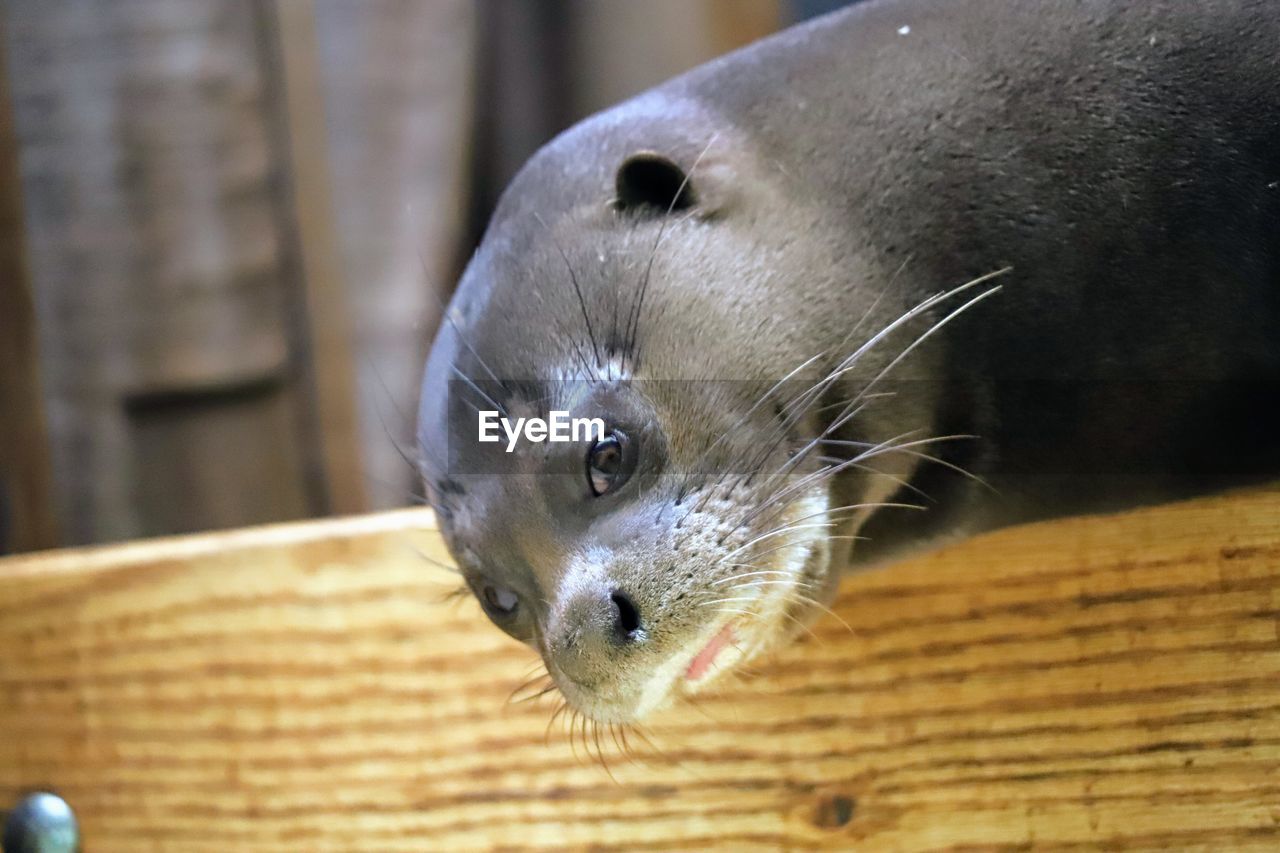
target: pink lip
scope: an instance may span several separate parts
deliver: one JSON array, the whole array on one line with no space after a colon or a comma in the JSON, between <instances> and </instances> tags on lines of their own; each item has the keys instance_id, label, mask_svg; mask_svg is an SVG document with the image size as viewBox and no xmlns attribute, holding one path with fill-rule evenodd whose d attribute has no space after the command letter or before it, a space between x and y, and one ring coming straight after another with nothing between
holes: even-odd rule
<instances>
[{"instance_id":1,"label":"pink lip","mask_svg":"<svg viewBox=\"0 0 1280 853\"><path fill-rule=\"evenodd\" d=\"M688 681L697 681L706 675L723 649L735 640L732 623L727 623L706 645L692 660L688 665L685 676Z\"/></svg>"}]
</instances>

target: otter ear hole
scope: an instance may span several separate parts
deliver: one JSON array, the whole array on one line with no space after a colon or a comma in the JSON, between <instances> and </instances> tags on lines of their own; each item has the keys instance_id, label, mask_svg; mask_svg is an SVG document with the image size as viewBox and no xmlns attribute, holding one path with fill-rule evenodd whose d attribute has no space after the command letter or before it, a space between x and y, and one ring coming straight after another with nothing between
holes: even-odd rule
<instances>
[{"instance_id":1,"label":"otter ear hole","mask_svg":"<svg viewBox=\"0 0 1280 853\"><path fill-rule=\"evenodd\" d=\"M682 168L668 157L652 152L641 152L628 157L621 165L617 173L615 184L616 196L615 205L618 210L660 215L671 212L688 210L696 205L697 199L690 181Z\"/></svg>"}]
</instances>

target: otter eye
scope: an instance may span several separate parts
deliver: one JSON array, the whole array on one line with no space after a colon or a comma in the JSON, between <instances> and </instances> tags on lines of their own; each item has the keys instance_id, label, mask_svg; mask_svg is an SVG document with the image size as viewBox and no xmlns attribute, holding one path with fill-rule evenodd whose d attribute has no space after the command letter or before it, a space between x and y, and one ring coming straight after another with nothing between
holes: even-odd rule
<instances>
[{"instance_id":1,"label":"otter eye","mask_svg":"<svg viewBox=\"0 0 1280 853\"><path fill-rule=\"evenodd\" d=\"M493 616L497 618L510 618L516 611L519 604L519 596L513 591L509 589L492 585L485 585L482 589L482 598L485 608Z\"/></svg>"},{"instance_id":2,"label":"otter eye","mask_svg":"<svg viewBox=\"0 0 1280 853\"><path fill-rule=\"evenodd\" d=\"M601 496L620 485L622 480L625 434L615 431L593 445L588 453L587 470L590 487L594 495Z\"/></svg>"}]
</instances>

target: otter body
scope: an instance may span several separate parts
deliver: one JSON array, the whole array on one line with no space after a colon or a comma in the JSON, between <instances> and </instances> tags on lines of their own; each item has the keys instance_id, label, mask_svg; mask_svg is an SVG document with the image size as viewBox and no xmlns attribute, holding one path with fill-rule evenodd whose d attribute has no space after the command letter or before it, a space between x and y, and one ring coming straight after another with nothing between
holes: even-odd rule
<instances>
[{"instance_id":1,"label":"otter body","mask_svg":"<svg viewBox=\"0 0 1280 853\"><path fill-rule=\"evenodd\" d=\"M538 648L570 702L598 720L630 721L786 638L847 567L880 562L930 543L1020 521L1129 506L1280 476L1280 2L1026 2L870 2L780 34L700 68L570 129L537 154L509 187L454 299L428 362L419 427L429 494L459 565L495 623ZM476 442L476 413L497 408L514 416L560 409L606 421L604 439L505 448Z\"/></svg>"}]
</instances>

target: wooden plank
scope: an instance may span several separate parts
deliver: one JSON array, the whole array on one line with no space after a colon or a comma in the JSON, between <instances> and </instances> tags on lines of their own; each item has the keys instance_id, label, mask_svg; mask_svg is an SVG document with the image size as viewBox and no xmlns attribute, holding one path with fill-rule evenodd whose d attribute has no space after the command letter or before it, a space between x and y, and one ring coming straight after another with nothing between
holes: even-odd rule
<instances>
[{"instance_id":1,"label":"wooden plank","mask_svg":"<svg viewBox=\"0 0 1280 853\"><path fill-rule=\"evenodd\" d=\"M56 788L79 811L88 850L462 850L484 848L721 849L1276 849L1280 833L1280 489L1157 508L1114 518L1081 519L1008 531L846 582L835 609L852 630L827 617L808 639L760 666L758 674L649 726L657 751L631 764L604 746L614 781L555 728L544 743L551 702L503 705L508 692L529 672L534 656L486 623L470 600L440 603L454 578L418 556L446 557L425 510L0 560L0 803L34 786Z\"/></svg>"},{"instance_id":2,"label":"wooden plank","mask_svg":"<svg viewBox=\"0 0 1280 853\"><path fill-rule=\"evenodd\" d=\"M311 396L293 361L290 321L303 311L286 303L295 279L285 217L279 216L281 161L270 138L273 121L252 2L209 3L204 0L133 0L117 3L55 3L15 0L3 4L9 20L10 77L23 161L32 287L40 303L41 367L57 472L54 493L63 544L83 544L244 524L312 517L324 506L304 493L304 471L317 467L314 415L302 413ZM260 406L244 405L256 391Z\"/></svg>"},{"instance_id":3,"label":"wooden plank","mask_svg":"<svg viewBox=\"0 0 1280 853\"><path fill-rule=\"evenodd\" d=\"M42 391L39 377L35 314L27 265L21 179L8 78L4 9L0 6L0 553L55 547L57 538Z\"/></svg>"},{"instance_id":4,"label":"wooden plank","mask_svg":"<svg viewBox=\"0 0 1280 853\"><path fill-rule=\"evenodd\" d=\"M429 2L353 3L348 0L315 0L322 76L330 132L334 219L345 279L353 285L348 302L366 487L370 509L404 507L422 488L420 471L405 462L401 450L415 446L416 408L423 368L443 303L453 289L468 197L467 166L472 140L477 10L476 0L433 0Z\"/></svg>"},{"instance_id":5,"label":"wooden plank","mask_svg":"<svg viewBox=\"0 0 1280 853\"><path fill-rule=\"evenodd\" d=\"M130 400L125 408L132 446L139 449L131 494L143 537L222 529L312 517L301 475L305 463L298 438L308 432L300 426L299 390L268 377L264 382Z\"/></svg>"},{"instance_id":6,"label":"wooden plank","mask_svg":"<svg viewBox=\"0 0 1280 853\"><path fill-rule=\"evenodd\" d=\"M319 441L321 493L327 513L350 514L366 509L365 487L355 396L354 361L346 291L339 256L330 187L331 178L313 0L262 0L261 21L268 57L279 61L274 68L285 116L283 134L290 170L287 182L301 274L306 347L305 361L314 396L314 414Z\"/></svg>"}]
</instances>

